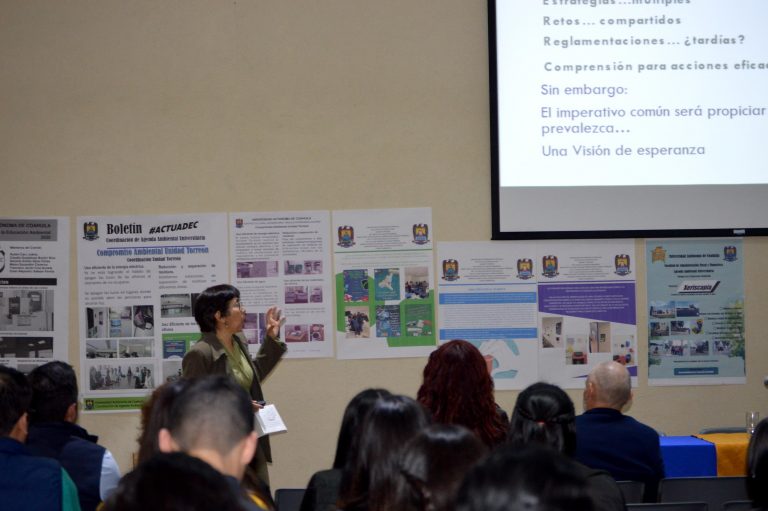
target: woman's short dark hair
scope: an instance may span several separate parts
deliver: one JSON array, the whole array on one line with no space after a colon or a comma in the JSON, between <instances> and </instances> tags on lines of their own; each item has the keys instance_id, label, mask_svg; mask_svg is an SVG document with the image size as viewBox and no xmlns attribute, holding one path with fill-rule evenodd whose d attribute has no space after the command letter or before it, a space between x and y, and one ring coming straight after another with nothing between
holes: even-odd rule
<instances>
[{"instance_id":1,"label":"woman's short dark hair","mask_svg":"<svg viewBox=\"0 0 768 511\"><path fill-rule=\"evenodd\" d=\"M401 454L409 440L430 423L425 408L411 398L400 395L383 396L377 400L364 419L360 432L354 438L349 460L342 474L338 505L339 509L355 509L363 507L371 511L390 509L395 493L395 474L399 474Z\"/></svg>"},{"instance_id":2,"label":"woman's short dark hair","mask_svg":"<svg viewBox=\"0 0 768 511\"><path fill-rule=\"evenodd\" d=\"M466 474L487 452L487 447L471 430L459 425L434 424L424 429L409 442L404 451L400 464L397 504L395 508L400 510L447 511L454 508L457 491Z\"/></svg>"},{"instance_id":3,"label":"woman's short dark hair","mask_svg":"<svg viewBox=\"0 0 768 511\"><path fill-rule=\"evenodd\" d=\"M518 397L511 417L508 441L515 446L523 445L533 442L546 445L568 456L574 456L576 448L575 413L573 402L564 390L555 385L539 382L531 385L522 391Z\"/></svg>"},{"instance_id":4,"label":"woman's short dark hair","mask_svg":"<svg viewBox=\"0 0 768 511\"><path fill-rule=\"evenodd\" d=\"M228 284L220 284L206 289L198 295L194 305L194 317L202 332L215 332L216 328L216 320L215 315L217 311L223 316L227 316L229 312L229 303L232 299L240 297L240 291L235 287Z\"/></svg>"},{"instance_id":5,"label":"woman's short dark hair","mask_svg":"<svg viewBox=\"0 0 768 511\"><path fill-rule=\"evenodd\" d=\"M353 438L359 430L362 424L364 417L379 397L392 395L388 390L377 388L370 388L360 392L351 399L344 412L337 442L336 452L333 467L335 469L343 469L347 462Z\"/></svg>"},{"instance_id":6,"label":"woman's short dark hair","mask_svg":"<svg viewBox=\"0 0 768 511\"><path fill-rule=\"evenodd\" d=\"M544 446L538 445L519 446L506 445L498 448L486 459L470 470L458 492L456 511L592 511L594 505L589 493L586 479L581 473L576 463L564 455Z\"/></svg>"}]
</instances>

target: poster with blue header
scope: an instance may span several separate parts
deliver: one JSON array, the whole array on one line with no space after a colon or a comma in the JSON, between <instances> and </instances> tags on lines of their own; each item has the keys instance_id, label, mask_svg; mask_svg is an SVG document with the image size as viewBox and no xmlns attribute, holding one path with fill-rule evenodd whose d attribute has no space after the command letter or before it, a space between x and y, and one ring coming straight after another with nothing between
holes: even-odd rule
<instances>
[{"instance_id":1,"label":"poster with blue header","mask_svg":"<svg viewBox=\"0 0 768 511\"><path fill-rule=\"evenodd\" d=\"M648 375L649 385L741 384L746 382L745 365L743 249L741 239L717 239L693 240L646 240L646 254L648 301Z\"/></svg>"}]
</instances>

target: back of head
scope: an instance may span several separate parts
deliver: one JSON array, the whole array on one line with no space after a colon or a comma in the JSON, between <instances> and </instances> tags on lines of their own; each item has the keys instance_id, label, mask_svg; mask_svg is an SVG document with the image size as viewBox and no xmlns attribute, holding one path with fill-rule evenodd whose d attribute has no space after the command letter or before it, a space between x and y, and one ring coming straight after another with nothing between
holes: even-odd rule
<instances>
[{"instance_id":1,"label":"back of head","mask_svg":"<svg viewBox=\"0 0 768 511\"><path fill-rule=\"evenodd\" d=\"M593 503L588 492L586 479L581 475L576 464L561 454L542 446L528 446L524 447L502 446L469 472L458 493L456 511L592 511Z\"/></svg>"},{"instance_id":2,"label":"back of head","mask_svg":"<svg viewBox=\"0 0 768 511\"><path fill-rule=\"evenodd\" d=\"M546 383L540 382L531 385L521 392L518 397L511 417L509 433L509 443L518 446L533 443L543 444L569 456L574 455L576 446L575 415L573 402L567 394L558 386Z\"/></svg>"},{"instance_id":3,"label":"back of head","mask_svg":"<svg viewBox=\"0 0 768 511\"><path fill-rule=\"evenodd\" d=\"M758 423L753 434L750 439L747 458L747 488L749 496L755 506L761 509L768 509L768 418L765 418Z\"/></svg>"},{"instance_id":4,"label":"back of head","mask_svg":"<svg viewBox=\"0 0 768 511\"><path fill-rule=\"evenodd\" d=\"M144 511L154 509L160 509L170 511L207 511L212 509L238 511L242 510L238 493L226 480L224 476L202 460L180 453L161 453L154 456L123 477L116 490L107 500L103 508L106 511Z\"/></svg>"},{"instance_id":5,"label":"back of head","mask_svg":"<svg viewBox=\"0 0 768 511\"><path fill-rule=\"evenodd\" d=\"M401 472L399 476L397 509L402 510L413 509L417 510L444 511L453 509L458 488L469 469L486 454L487 448L470 430L458 425L433 424L424 429L411 440L405 448L401 462Z\"/></svg>"},{"instance_id":6,"label":"back of head","mask_svg":"<svg viewBox=\"0 0 768 511\"><path fill-rule=\"evenodd\" d=\"M33 397L30 409L30 423L56 422L64 421L69 407L78 400L78 386L75 371L69 364L61 361L53 361L37 367L30 373L28 378L33 391Z\"/></svg>"},{"instance_id":7,"label":"back of head","mask_svg":"<svg viewBox=\"0 0 768 511\"><path fill-rule=\"evenodd\" d=\"M181 449L186 452L198 449L211 449L225 456L240 442L254 430L254 415L251 400L245 391L231 377L212 375L190 381L185 389L177 396L172 404L167 428Z\"/></svg>"},{"instance_id":8,"label":"back of head","mask_svg":"<svg viewBox=\"0 0 768 511\"><path fill-rule=\"evenodd\" d=\"M0 365L0 436L9 436L12 431L21 417L28 411L32 396L32 392L29 384L25 376L18 370L8 367Z\"/></svg>"},{"instance_id":9,"label":"back of head","mask_svg":"<svg viewBox=\"0 0 768 511\"><path fill-rule=\"evenodd\" d=\"M352 398L346 408L342 419L333 466L334 469L343 469L347 461L352 441L359 430L365 416L379 397L392 395L387 390L383 389L372 388L363 390Z\"/></svg>"},{"instance_id":10,"label":"back of head","mask_svg":"<svg viewBox=\"0 0 768 511\"><path fill-rule=\"evenodd\" d=\"M399 460L407 442L429 424L429 419L421 404L408 397L399 395L383 396L377 400L364 419L360 432L354 439L350 459L343 472L339 500L339 508L351 508L367 502L368 508L372 511L387 509L394 495L393 483L395 474L399 473Z\"/></svg>"},{"instance_id":11,"label":"back of head","mask_svg":"<svg viewBox=\"0 0 768 511\"><path fill-rule=\"evenodd\" d=\"M498 412L493 393L494 386L484 357L474 345L464 340L452 340L442 345L431 353L423 372L423 382L417 393L417 400L431 412L434 421L449 424L460 424L472 430L488 446L496 445L504 439L506 426Z\"/></svg>"},{"instance_id":12,"label":"back of head","mask_svg":"<svg viewBox=\"0 0 768 511\"><path fill-rule=\"evenodd\" d=\"M585 407L589 409L597 407L611 408L620 410L631 400L631 377L625 366L613 361L608 361L599 364L592 370L587 379L587 388L585 396Z\"/></svg>"},{"instance_id":13,"label":"back of head","mask_svg":"<svg viewBox=\"0 0 768 511\"><path fill-rule=\"evenodd\" d=\"M229 302L234 298L239 298L240 294L237 288L228 284L220 284L206 289L196 297L194 308L194 317L202 332L214 332L216 329L216 322L215 313L219 312L222 316L226 316L228 312Z\"/></svg>"},{"instance_id":14,"label":"back of head","mask_svg":"<svg viewBox=\"0 0 768 511\"><path fill-rule=\"evenodd\" d=\"M189 379L182 379L172 382L164 383L155 390L143 404L141 410L138 458L139 463L147 460L155 454L159 453L158 434L161 429L169 427L171 410L174 401L183 391L189 383Z\"/></svg>"}]
</instances>

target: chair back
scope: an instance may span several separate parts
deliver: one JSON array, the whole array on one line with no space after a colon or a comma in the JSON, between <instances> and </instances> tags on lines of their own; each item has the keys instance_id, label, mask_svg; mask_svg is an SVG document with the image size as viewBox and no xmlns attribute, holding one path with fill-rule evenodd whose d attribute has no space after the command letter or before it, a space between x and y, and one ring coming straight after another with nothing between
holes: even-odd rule
<instances>
[{"instance_id":1,"label":"chair back","mask_svg":"<svg viewBox=\"0 0 768 511\"><path fill-rule=\"evenodd\" d=\"M617 481L617 484L623 495L626 504L635 503L642 503L645 489L645 485L644 482L638 481Z\"/></svg>"},{"instance_id":2,"label":"chair back","mask_svg":"<svg viewBox=\"0 0 768 511\"><path fill-rule=\"evenodd\" d=\"M754 507L751 501L747 500L735 500L733 501L729 501L724 503L722 509L724 511L751 511Z\"/></svg>"},{"instance_id":3,"label":"chair back","mask_svg":"<svg viewBox=\"0 0 768 511\"><path fill-rule=\"evenodd\" d=\"M305 492L304 488L297 489L291 488L282 488L276 490L274 499L275 505L277 511L299 511L303 497Z\"/></svg>"},{"instance_id":4,"label":"chair back","mask_svg":"<svg viewBox=\"0 0 768 511\"><path fill-rule=\"evenodd\" d=\"M668 478L662 479L659 485L659 502L679 502L706 501L710 510L715 511L720 510L725 502L737 500L747 500L746 477L741 476L737 477L702 477Z\"/></svg>"},{"instance_id":5,"label":"chair back","mask_svg":"<svg viewBox=\"0 0 768 511\"><path fill-rule=\"evenodd\" d=\"M671 503L645 503L627 504L626 507L627 511L710 511L706 502L673 502Z\"/></svg>"}]
</instances>

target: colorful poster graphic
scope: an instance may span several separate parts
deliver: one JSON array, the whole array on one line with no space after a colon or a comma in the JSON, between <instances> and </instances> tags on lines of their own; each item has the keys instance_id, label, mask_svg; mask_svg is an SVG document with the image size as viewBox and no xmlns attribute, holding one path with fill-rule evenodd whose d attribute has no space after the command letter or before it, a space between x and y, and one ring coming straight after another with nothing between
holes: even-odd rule
<instances>
[{"instance_id":1,"label":"colorful poster graphic","mask_svg":"<svg viewBox=\"0 0 768 511\"><path fill-rule=\"evenodd\" d=\"M193 315L196 296L209 286L228 282L226 213L157 216L103 217L80 217L77 222L81 227L78 237L78 265L81 362L80 382L85 411L108 411L129 410L139 408L144 397L160 384L179 378L181 374L181 360L188 349L201 336Z\"/></svg>"},{"instance_id":2,"label":"colorful poster graphic","mask_svg":"<svg viewBox=\"0 0 768 511\"><path fill-rule=\"evenodd\" d=\"M464 339L476 345L484 356L498 390L521 389L538 380L537 305L537 281L534 269L535 244L527 242L442 242L438 244L439 338L441 343L454 339Z\"/></svg>"},{"instance_id":3,"label":"colorful poster graphic","mask_svg":"<svg viewBox=\"0 0 768 511\"><path fill-rule=\"evenodd\" d=\"M0 364L16 368L25 373L42 364L54 360L68 360L69 298L69 252L70 242L69 219L65 217L50 218L0 218Z\"/></svg>"},{"instance_id":4,"label":"colorful poster graphic","mask_svg":"<svg viewBox=\"0 0 768 511\"><path fill-rule=\"evenodd\" d=\"M637 370L637 347L635 285L633 262L634 246L632 240L581 240L575 241L540 242L537 246L539 266L538 299L540 343L539 370L541 378L565 388L583 388L585 378L596 365L604 361L614 360L626 366L636 386Z\"/></svg>"},{"instance_id":5,"label":"colorful poster graphic","mask_svg":"<svg viewBox=\"0 0 768 511\"><path fill-rule=\"evenodd\" d=\"M332 224L335 236L334 244L336 287L336 323L337 357L341 359L415 357L427 355L435 347L435 294L433 273L433 251L431 225L431 210L427 208L334 211Z\"/></svg>"},{"instance_id":6,"label":"colorful poster graphic","mask_svg":"<svg viewBox=\"0 0 768 511\"><path fill-rule=\"evenodd\" d=\"M743 249L741 239L717 239L713 240L646 240L646 256L648 296L648 329L649 385L737 384L746 382L745 366Z\"/></svg>"},{"instance_id":7,"label":"colorful poster graphic","mask_svg":"<svg viewBox=\"0 0 768 511\"><path fill-rule=\"evenodd\" d=\"M248 340L250 352L255 355L265 335L265 313L270 306L277 305L282 308L287 319L282 335L288 346L287 358L333 357L332 324L332 298L330 255L330 213L326 211L263 212L250 212L230 213L229 218L232 261L231 266L234 282L241 292L241 301L247 308L245 333Z\"/></svg>"}]
</instances>

